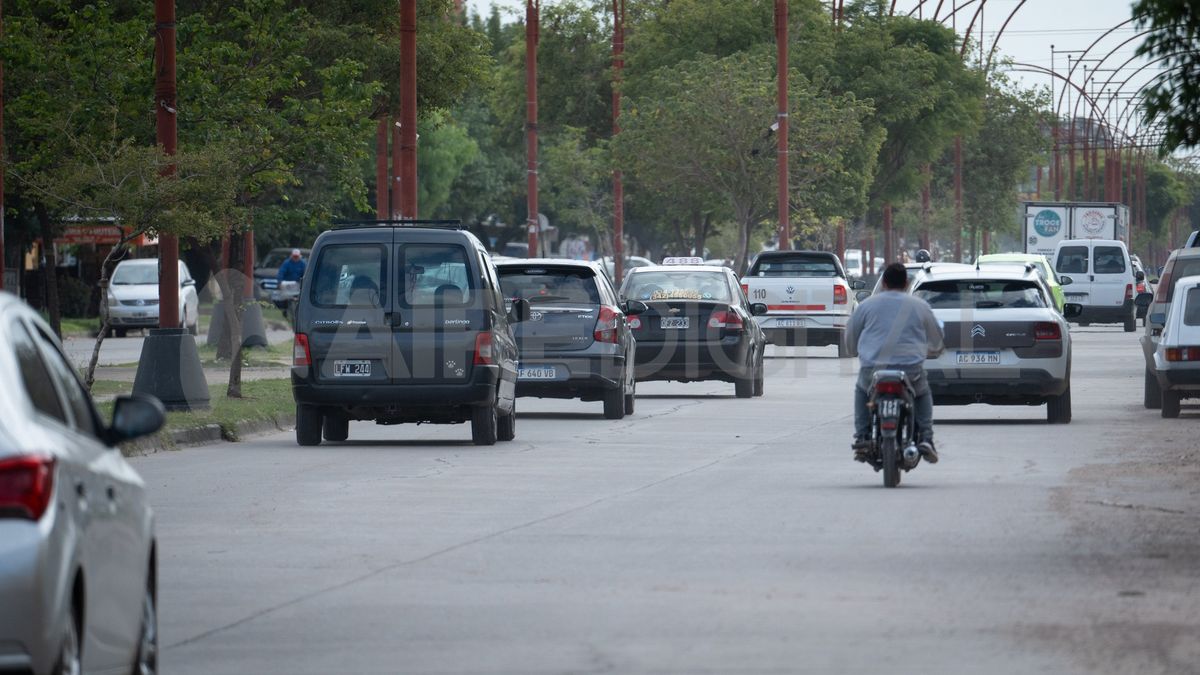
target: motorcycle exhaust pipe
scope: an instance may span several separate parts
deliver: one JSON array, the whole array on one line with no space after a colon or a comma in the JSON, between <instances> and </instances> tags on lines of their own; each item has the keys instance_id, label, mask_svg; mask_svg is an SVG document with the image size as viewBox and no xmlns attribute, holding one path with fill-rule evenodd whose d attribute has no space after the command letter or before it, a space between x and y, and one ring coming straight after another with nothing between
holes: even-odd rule
<instances>
[{"instance_id":1,"label":"motorcycle exhaust pipe","mask_svg":"<svg viewBox=\"0 0 1200 675\"><path fill-rule=\"evenodd\" d=\"M915 444L910 443L907 447L904 448L902 455L905 467L909 469L914 468L918 463L920 456L919 450Z\"/></svg>"}]
</instances>

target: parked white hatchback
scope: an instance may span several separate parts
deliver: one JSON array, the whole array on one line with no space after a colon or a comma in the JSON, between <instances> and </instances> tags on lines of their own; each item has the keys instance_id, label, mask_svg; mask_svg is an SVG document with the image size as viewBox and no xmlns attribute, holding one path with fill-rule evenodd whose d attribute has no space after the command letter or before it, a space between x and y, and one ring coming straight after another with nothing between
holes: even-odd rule
<instances>
[{"instance_id":1,"label":"parked white hatchback","mask_svg":"<svg viewBox=\"0 0 1200 675\"><path fill-rule=\"evenodd\" d=\"M129 329L152 328L159 326L159 259L131 259L120 262L116 267L109 281L106 298L100 309L102 323L107 316L109 325L117 337L124 337ZM198 331L198 295L195 281L184 261L179 261L179 326L185 328L194 336Z\"/></svg>"},{"instance_id":2,"label":"parked white hatchback","mask_svg":"<svg viewBox=\"0 0 1200 675\"><path fill-rule=\"evenodd\" d=\"M1163 418L1176 418L1180 415L1181 399L1200 397L1200 275L1181 278L1175 286L1172 301L1168 307L1165 317L1157 317L1163 324L1162 332L1157 342L1153 358L1154 375L1160 388L1161 414Z\"/></svg>"},{"instance_id":3,"label":"parked white hatchback","mask_svg":"<svg viewBox=\"0 0 1200 675\"><path fill-rule=\"evenodd\" d=\"M1047 422L1068 424L1071 420L1071 340L1066 319L1079 314L1080 305L1068 302L1063 315L1057 311L1045 285L1033 265L1022 268L989 267L936 271L915 281L911 293L927 301L944 330L946 351L939 358L926 361L925 368L935 405L961 405L980 403L1003 405L1047 405Z\"/></svg>"}]
</instances>

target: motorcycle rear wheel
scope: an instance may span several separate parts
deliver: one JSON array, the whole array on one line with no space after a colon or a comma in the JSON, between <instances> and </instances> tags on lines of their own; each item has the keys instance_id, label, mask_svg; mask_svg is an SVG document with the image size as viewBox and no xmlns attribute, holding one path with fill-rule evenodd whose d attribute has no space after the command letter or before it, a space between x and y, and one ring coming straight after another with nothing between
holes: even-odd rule
<instances>
[{"instance_id":1,"label":"motorcycle rear wheel","mask_svg":"<svg viewBox=\"0 0 1200 675\"><path fill-rule=\"evenodd\" d=\"M900 463L899 450L895 436L885 436L881 441L881 462L883 466L883 481L884 487L893 488L899 485L900 481Z\"/></svg>"}]
</instances>

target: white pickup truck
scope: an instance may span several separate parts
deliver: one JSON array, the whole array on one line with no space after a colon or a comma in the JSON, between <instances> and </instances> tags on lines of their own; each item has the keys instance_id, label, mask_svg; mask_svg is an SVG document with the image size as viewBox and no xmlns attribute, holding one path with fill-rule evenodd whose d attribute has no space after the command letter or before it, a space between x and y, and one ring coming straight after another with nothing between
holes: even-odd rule
<instances>
[{"instance_id":1,"label":"white pickup truck","mask_svg":"<svg viewBox=\"0 0 1200 675\"><path fill-rule=\"evenodd\" d=\"M742 280L742 287L751 302L767 304L768 314L755 318L771 342L778 345L838 346L838 357L845 357L843 337L846 324L857 303L852 285L840 260L834 253L815 251L766 251L756 257Z\"/></svg>"}]
</instances>

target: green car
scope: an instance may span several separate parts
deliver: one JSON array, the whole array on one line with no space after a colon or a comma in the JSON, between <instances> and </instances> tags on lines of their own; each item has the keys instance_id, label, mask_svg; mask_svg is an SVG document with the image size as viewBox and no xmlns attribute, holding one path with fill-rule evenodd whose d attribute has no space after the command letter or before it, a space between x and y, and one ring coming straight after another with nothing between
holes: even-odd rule
<instances>
[{"instance_id":1,"label":"green car","mask_svg":"<svg viewBox=\"0 0 1200 675\"><path fill-rule=\"evenodd\" d=\"M976 262L980 265L999 264L1027 264L1031 263L1035 265L1051 291L1056 308L1061 315L1064 309L1065 297L1063 289L1057 274L1045 256L1038 254L1011 253L981 255Z\"/></svg>"}]
</instances>

